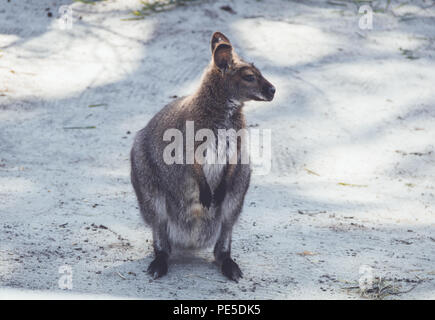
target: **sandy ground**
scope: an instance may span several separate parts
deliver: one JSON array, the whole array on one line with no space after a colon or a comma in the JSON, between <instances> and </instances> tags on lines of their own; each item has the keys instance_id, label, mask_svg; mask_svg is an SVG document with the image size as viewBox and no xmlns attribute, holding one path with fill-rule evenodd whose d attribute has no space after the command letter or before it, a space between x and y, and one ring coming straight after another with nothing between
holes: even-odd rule
<instances>
[{"instance_id":1,"label":"sandy ground","mask_svg":"<svg viewBox=\"0 0 435 320\"><path fill-rule=\"evenodd\" d=\"M23 1L0 1L0 297L114 297L180 299L299 299L304 298L361 299L359 290L345 288L358 286L361 268L370 268L374 281L387 291L386 299L435 299L435 71L435 7L432 1L392 2L386 11L386 1L374 1L373 30L360 30L358 8L352 1L202 1L137 20L122 20L133 16L130 11L141 8L139 1L106 1L95 4L72 3L75 20L71 31L58 28L58 7L71 1ZM273 153L271 174L253 177L241 218L235 228L233 252L246 277L237 284L226 281L213 263L211 250L173 255L168 276L152 281L145 271L152 258L151 233L141 220L129 179L129 152L134 134L173 96L191 93L210 58L209 37L216 29L226 33L241 56L255 63L278 89L273 103L248 103L245 109L249 125L272 130ZM72 267L72 290L59 289L59 267L66 265ZM220 9L224 5L232 6L233 13Z\"/></svg>"}]
</instances>

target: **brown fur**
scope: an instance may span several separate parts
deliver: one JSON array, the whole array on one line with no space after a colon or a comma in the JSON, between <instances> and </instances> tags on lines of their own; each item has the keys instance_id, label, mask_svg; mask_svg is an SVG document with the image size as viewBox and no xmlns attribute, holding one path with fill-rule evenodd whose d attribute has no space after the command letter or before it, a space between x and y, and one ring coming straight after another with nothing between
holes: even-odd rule
<instances>
[{"instance_id":1,"label":"brown fur","mask_svg":"<svg viewBox=\"0 0 435 320\"><path fill-rule=\"evenodd\" d=\"M242 276L240 269L230 256L232 228L242 209L244 198L250 182L250 169L248 164L243 164L239 161L243 142L238 138L237 147L237 163L217 165L187 164L166 164L163 160L163 151L170 142L163 141L164 132L169 129L177 129L186 135L186 121L194 121L195 134L199 129L206 128L212 130L217 138L218 129L234 129L236 132L247 126L242 111L244 101L256 100L271 101L276 90L261 74L255 66L242 60L235 52L229 40L221 32L215 32L211 40L212 59L210 64L205 71L199 88L190 96L179 98L166 106L152 118L146 127L137 133L131 153L131 180L137 196L141 214L153 230L155 257L148 270L155 277L160 277L167 272L169 255L173 246L200 247L214 245L214 254L217 262L221 264L222 272L229 278L236 281ZM201 143L194 142L195 148Z\"/></svg>"}]
</instances>

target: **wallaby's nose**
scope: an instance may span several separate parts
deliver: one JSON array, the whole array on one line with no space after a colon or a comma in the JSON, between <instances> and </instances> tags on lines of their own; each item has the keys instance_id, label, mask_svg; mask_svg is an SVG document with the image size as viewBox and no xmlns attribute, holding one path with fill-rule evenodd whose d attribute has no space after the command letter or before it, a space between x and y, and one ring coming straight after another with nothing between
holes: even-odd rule
<instances>
[{"instance_id":1,"label":"wallaby's nose","mask_svg":"<svg viewBox=\"0 0 435 320\"><path fill-rule=\"evenodd\" d=\"M274 95L276 91L275 87L269 82L266 80L262 88L261 92L263 96L266 101L272 101L274 97Z\"/></svg>"},{"instance_id":2,"label":"wallaby's nose","mask_svg":"<svg viewBox=\"0 0 435 320\"><path fill-rule=\"evenodd\" d=\"M276 89L275 88L273 85L270 85L267 89L267 99L268 101L272 101L273 100Z\"/></svg>"}]
</instances>

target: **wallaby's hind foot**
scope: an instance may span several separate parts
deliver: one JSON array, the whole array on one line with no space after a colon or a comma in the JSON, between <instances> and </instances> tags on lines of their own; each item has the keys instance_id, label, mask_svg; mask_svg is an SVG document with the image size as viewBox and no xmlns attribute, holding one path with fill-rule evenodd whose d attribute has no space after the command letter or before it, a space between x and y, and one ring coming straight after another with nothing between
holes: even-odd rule
<instances>
[{"instance_id":1,"label":"wallaby's hind foot","mask_svg":"<svg viewBox=\"0 0 435 320\"><path fill-rule=\"evenodd\" d=\"M149 274L155 279L159 278L167 274L168 270L168 256L167 254L162 252L163 253L156 254L156 255L155 259L151 262L147 270L148 274Z\"/></svg>"},{"instance_id":2,"label":"wallaby's hind foot","mask_svg":"<svg viewBox=\"0 0 435 320\"><path fill-rule=\"evenodd\" d=\"M243 274L237 263L233 261L230 257L226 258L222 261L222 273L228 278L233 281L238 282L240 278L243 278Z\"/></svg>"}]
</instances>

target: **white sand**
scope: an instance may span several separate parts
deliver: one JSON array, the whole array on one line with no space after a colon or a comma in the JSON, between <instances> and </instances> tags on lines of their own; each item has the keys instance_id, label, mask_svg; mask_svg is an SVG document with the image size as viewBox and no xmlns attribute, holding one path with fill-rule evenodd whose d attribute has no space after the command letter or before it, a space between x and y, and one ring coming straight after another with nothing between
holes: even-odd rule
<instances>
[{"instance_id":1,"label":"white sand","mask_svg":"<svg viewBox=\"0 0 435 320\"><path fill-rule=\"evenodd\" d=\"M396 0L385 13L375 13L373 30L359 30L357 8L351 1L345 6L319 1L221 1L190 5L135 21L122 21L132 10L141 8L139 1L107 1L93 5L78 3L72 5L76 19L72 30L59 30L56 19L58 6L72 1L32 1L0 2L0 297L103 297L212 299L298 299L302 298L359 299L358 291L342 289L358 283L360 266L372 266L373 275L395 280L402 292L417 286L407 294L391 295L387 299L435 299L435 60L434 53L435 8L432 1L416 1L401 7ZM215 30L224 31L242 57L254 62L277 88L276 99L271 103L248 103L245 109L249 124L273 131L273 171L265 177L253 177L243 213L234 233L233 255L246 275L238 284L227 281L214 264L210 250L174 256L167 277L154 281L144 272L152 258L151 233L141 220L129 179L129 152L134 134L175 95L185 95L192 91L210 58L209 38ZM69 264L73 271L73 290L65 292L58 289L58 267ZM219 9L224 4L230 4L236 15ZM95 129L63 129L78 126L95 126ZM53 17L49 18L44 8L50 8ZM107 104L94 109L88 105ZM413 51L404 55L400 48Z\"/></svg>"}]
</instances>

